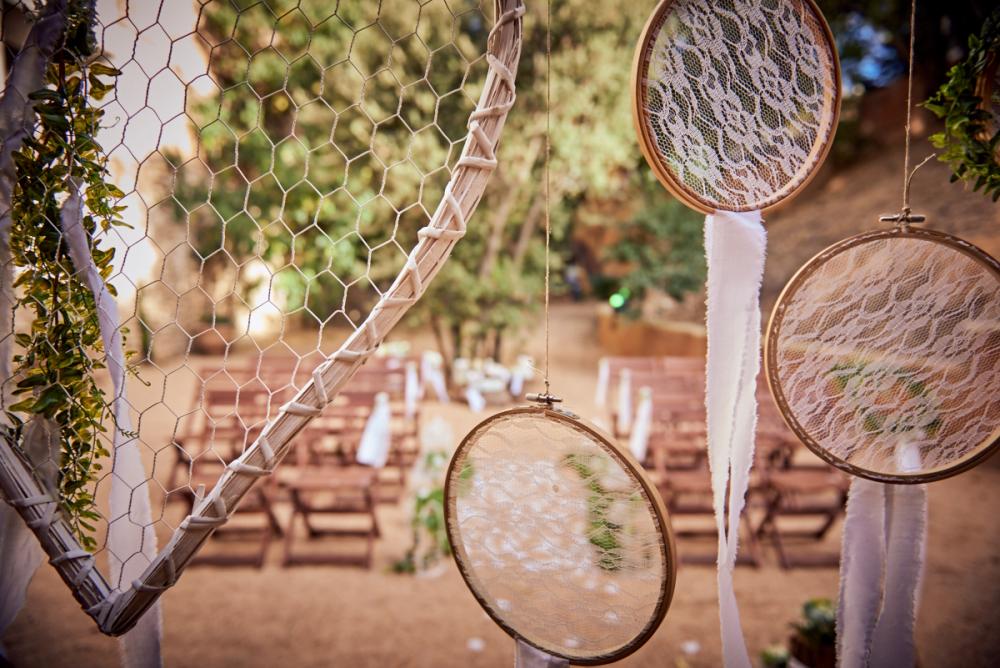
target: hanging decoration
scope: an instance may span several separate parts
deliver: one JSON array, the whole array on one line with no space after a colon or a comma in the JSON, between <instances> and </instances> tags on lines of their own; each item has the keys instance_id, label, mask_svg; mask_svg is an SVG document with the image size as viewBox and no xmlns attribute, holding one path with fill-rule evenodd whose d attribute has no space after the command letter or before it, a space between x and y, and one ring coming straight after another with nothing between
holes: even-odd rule
<instances>
[{"instance_id":1,"label":"hanging decoration","mask_svg":"<svg viewBox=\"0 0 1000 668\"><path fill-rule=\"evenodd\" d=\"M495 0L495 24L487 32L485 11L477 5L460 15L448 9L409 8L386 11L369 3L343 3L319 15L314 8L288 13L298 24L278 20L264 4L251 8L198 6L170 18L191 21L192 32L177 37L177 25L148 32L169 36L167 47L135 49L135 37L116 28L157 22L166 13L112 4L98 8L96 56L89 64L91 93L110 90L98 75L122 71L114 94L105 101L125 118L108 129L113 143L102 147L91 137L86 150L123 158L122 193L109 187L105 198L70 196L61 205L61 227L53 232L75 270L87 284L102 322L105 350L116 397L123 397L123 348L104 282L127 274L119 267L92 266L85 257L93 253L99 265L107 258L95 250L105 231L80 224L111 200L114 213L140 221L132 240L118 240L137 253L156 245L167 226L183 235L176 248L198 254L197 242L217 238L214 255L231 259L241 250L225 244L246 220L259 227L300 224L302 218L314 217L306 231L328 264L320 277L299 275L314 294L338 285L345 305L348 286L364 309L351 316L342 309L317 318L320 335L313 353L322 358L301 385L295 382L294 371L266 390L266 417L234 455L224 458L209 445L209 454L220 466L221 476L211 490L188 488L159 493L165 486L155 475L179 459L189 469L194 465L181 446L177 415L194 415L204 407L186 405L192 393L185 393L183 407L169 404L179 393L167 387L182 374L159 374L159 368L148 371L160 385L157 400L143 412L128 409L140 400L117 401L120 435L105 440L112 450L113 470L125 487L113 485L106 475L92 485L112 485L110 510L95 505L96 536L112 535L105 543L85 544L60 508L62 499L47 486L17 443L0 444L0 492L30 528L71 592L104 634L121 635L136 626L156 623L150 612L162 593L174 585L193 556L217 528L225 524L240 501L262 477L270 476L290 449L295 436L330 403L424 291L463 235L497 164L496 150L515 95L515 75L520 57L523 8L521 0ZM456 91L463 95L449 95L449 114L454 117L444 149L435 151L446 97L429 88L419 102L431 107L430 131L419 135L407 125L348 123L350 115L377 115L387 96L399 113L404 85L394 78L390 64L405 63L407 47L424 54L417 84L441 73L439 83L447 85L444 60L436 69L426 62L426 46L386 42L384 25L408 23L403 34L454 44L461 26L469 26L486 53L470 54ZM4 149L8 151L33 131L29 121L19 121L41 97L25 97L38 89L28 69L46 70L53 43L41 39L66 10L66 0L51 0L32 34L39 38L20 54L11 71L25 74L10 79L1 101ZM215 97L197 87L217 58L239 59L248 52L242 46L225 52L212 48L199 65L199 54L213 38L214 19L231 20L232 44L252 45L265 38L253 61L267 62L285 75L272 92L263 96L268 70L237 66L236 97ZM315 83L298 90L293 84L314 58L302 56L292 66L287 55L301 45L281 31L300 30L307 35L336 24L342 35L327 35L309 48L346 43L351 53L338 72L320 73ZM183 186L199 190L191 199L202 201L190 209L222 209L232 175L238 174L241 209L226 220L214 220L200 229L198 211L184 210ZM369 226L372 213L387 216L388 236L380 246L397 257L376 266L372 247L362 234L362 221ZM11 302L10 219L6 214L0 222L0 295ZM221 338L221 301L246 305L249 296L232 287L223 300L209 297L210 328L202 334ZM174 296L174 320L168 324L180 331L181 298L167 276L168 260L160 257L151 284ZM190 493L196 500L191 514L177 522L167 522L164 511L173 493ZM225 125L227 133L250 116L256 124L238 144L210 133ZM354 146L352 163L339 169L315 169L315 164L338 159L338 143ZM194 109L207 103L199 96L207 95L220 120L207 129L196 123ZM275 271L257 242L245 252L243 266ZM155 411L173 413L173 430L166 435L142 423ZM290 164L299 166L299 189L282 187L275 171ZM0 152L0 193L10 204L10 155ZM178 136L199 146L201 152L185 159L164 142ZM0 381L9 387L21 379L10 365L11 351L7 343L0 365L7 373ZM150 643L132 648L135 661L154 662L156 647ZM317 126L322 140L309 158L287 151L316 138ZM331 199L322 203L294 197L317 192L323 171L329 175L322 188ZM194 271L201 286L210 285L209 261L200 255L200 270ZM153 514L140 498L148 488L157 492L160 506ZM260 203L277 190L281 204L267 217ZM260 151L263 136L267 158L265 166L238 161ZM293 252L278 264L298 272L297 262L309 259ZM11 341L15 323L6 309L2 341ZM361 274L343 268L341 260L363 257ZM173 532L161 550L155 551L156 528ZM270 400L291 387L290 400L271 410ZM294 120L294 127L258 127L275 118ZM131 525L138 538L115 542L114 535ZM217 168L208 178L190 176L207 162ZM156 453L152 471L145 470L140 452ZM256 375L274 374L262 352ZM422 112L415 103L402 109L417 121ZM195 376L184 354L176 370ZM146 94L124 93L124 85L140 86ZM463 87L481 81L476 99ZM270 293L277 293L278 277L270 273ZM253 184L246 183L244 174L261 170ZM187 354L198 337L185 334ZM174 209L154 206L155 201L178 203ZM330 240L329 234L338 234L340 245L332 250ZM224 366L235 342L226 340ZM136 100L146 100L141 113L130 105ZM265 135L284 131L280 142ZM139 412L133 433L127 422ZM114 567L109 577L102 567L106 561ZM137 307L130 319L134 327L139 319ZM260 307L281 310L268 300ZM179 85L179 95L162 94ZM317 99L313 90L323 89L325 98ZM398 153L404 156L393 163L387 157ZM279 114L293 104L296 113ZM93 9L93 1L74 4ZM394 137L402 147L386 146ZM381 195L366 195L365 185ZM358 295L366 285L373 295ZM280 319L300 314L279 312ZM447 21L445 26L427 25L434 21ZM150 82L149 70L161 74ZM254 113L230 113L236 108ZM168 183L169 193L157 189ZM136 67L137 52L144 62ZM341 328L332 326L337 315Z\"/></svg>"},{"instance_id":2,"label":"hanging decoration","mask_svg":"<svg viewBox=\"0 0 1000 668\"><path fill-rule=\"evenodd\" d=\"M592 665L616 661L639 649L659 627L669 607L675 582L676 555L664 504L639 463L604 434L569 411L557 407L561 400L550 393L549 356L550 342L549 311L550 207L551 7L548 3L546 38L546 131L544 173L545 227L545 263L544 312L545 324L544 393L526 396L537 405L502 411L479 424L465 437L450 463L445 486L445 519L453 556L467 585L487 614L516 641L515 663L520 668L554 668L573 664Z\"/></svg>"},{"instance_id":3,"label":"hanging decoration","mask_svg":"<svg viewBox=\"0 0 1000 668\"><path fill-rule=\"evenodd\" d=\"M853 475L843 535L837 647L839 665L845 668L916 665L914 632L924 565L927 519L926 483L959 473L985 460L1000 444L1000 263L972 244L943 232L914 227L926 220L910 208L910 184L916 168L910 171L910 136L916 3L911 3L909 77L901 212L879 218L893 227L856 235L823 250L798 271L778 298L766 336L767 376L775 401L791 429L821 458Z\"/></svg>"},{"instance_id":4,"label":"hanging decoration","mask_svg":"<svg viewBox=\"0 0 1000 668\"><path fill-rule=\"evenodd\" d=\"M706 213L705 244L708 268L707 301L708 354L706 380L708 451L718 535L718 577L723 654L726 666L751 666L741 629L732 578L738 546L738 533L753 457L756 416L756 380L760 367L760 290L767 244L762 213L781 205L802 190L818 171L832 143L840 110L840 68L833 37L818 7L810 0L716 3L705 0L662 0L650 17L639 41L633 66L633 111L640 147L654 173L667 190L692 209Z\"/></svg>"}]
</instances>

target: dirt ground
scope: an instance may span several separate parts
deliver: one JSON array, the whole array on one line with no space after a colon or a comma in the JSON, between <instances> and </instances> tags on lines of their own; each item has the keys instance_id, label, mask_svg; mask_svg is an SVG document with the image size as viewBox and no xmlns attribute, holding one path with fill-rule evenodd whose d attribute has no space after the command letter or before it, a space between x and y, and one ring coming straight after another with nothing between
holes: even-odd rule
<instances>
[{"instance_id":1,"label":"dirt ground","mask_svg":"<svg viewBox=\"0 0 1000 668\"><path fill-rule=\"evenodd\" d=\"M300 567L282 570L274 553L263 570L192 567L164 598L164 662L171 667L278 666L510 666L513 660L513 642L492 624L468 592L451 561L446 563L437 577L415 577L388 573L389 565L404 554L409 535L404 504L379 508L384 537L378 542L375 566L369 571L347 567ZM966 474L931 485L928 563L917 636L921 667L992 666L1000 664L1000 635L994 630L1000 600L1000 457ZM899 174L901 151L886 151L856 169L819 183L791 207L769 217L770 250L764 300L767 305L799 264L824 246L849 234L877 227L877 215L898 209L899 192L887 174ZM51 567L42 566L31 585L27 604L3 640L14 666L56 668L116 665L117 642L100 634L72 598ZM784 641L806 598L837 595L836 569L780 570L772 550L765 544L761 568L738 567L736 585L746 637L753 657L769 644ZM674 602L663 625L646 646L621 664L631 666L719 666L720 658L714 567L685 566L679 571ZM603 418L593 399L599 353L594 344L594 305L557 305L553 317L552 388L584 417ZM929 214L937 228L960 233L998 253L1000 211L978 195L965 194L959 185L948 185L946 168L932 162L917 175L914 186L914 209ZM458 439L481 418L462 406L426 403L422 419L444 416ZM541 360L541 322L522 345ZM423 348L433 343L418 332L395 333ZM835 552L839 546L839 527L819 549ZM712 545L681 543L680 550L712 550Z\"/></svg>"},{"instance_id":2,"label":"dirt ground","mask_svg":"<svg viewBox=\"0 0 1000 668\"><path fill-rule=\"evenodd\" d=\"M347 567L300 567L282 570L274 553L263 570L192 567L164 598L164 655L166 666L511 666L514 645L482 612L449 561L436 578L389 574L388 565L401 556L409 540L403 505L381 507L380 516L385 537L378 542L376 564L370 571ZM919 624L918 642L922 666L993 666L1000 655L1000 637L993 628L1000 599L1000 517L994 511L1000 501L1000 466L991 463L967 474L931 485L929 562ZM3 640L15 667L112 666L116 662L117 641L101 635L48 566L41 567L30 588L27 605ZM685 566L679 571L675 598L664 624L645 647L621 663L630 666L720 666L714 567ZM761 568L738 567L736 583L746 637L753 655L771 643L783 641L806 598L836 595L836 569L780 570L771 549L765 546ZM601 417L593 403L597 352L592 346L593 306L558 305L553 320L553 385L578 412ZM427 403L424 417L445 416L459 437L480 418L462 406ZM840 534L835 532L821 549L837 551ZM713 548L682 542L679 550ZM540 336L528 346L540 353Z\"/></svg>"}]
</instances>

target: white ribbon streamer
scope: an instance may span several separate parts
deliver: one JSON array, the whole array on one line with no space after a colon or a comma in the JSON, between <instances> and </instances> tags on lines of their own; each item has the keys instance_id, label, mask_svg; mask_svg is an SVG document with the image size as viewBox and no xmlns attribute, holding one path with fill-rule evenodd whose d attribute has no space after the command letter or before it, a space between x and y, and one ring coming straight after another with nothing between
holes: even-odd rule
<instances>
[{"instance_id":1,"label":"white ribbon streamer","mask_svg":"<svg viewBox=\"0 0 1000 668\"><path fill-rule=\"evenodd\" d=\"M526 643L519 639L516 640L515 661L515 668L568 668L569 662L565 659L553 656Z\"/></svg>"},{"instance_id":2,"label":"white ribbon streamer","mask_svg":"<svg viewBox=\"0 0 1000 668\"><path fill-rule=\"evenodd\" d=\"M766 237L760 211L745 213L716 212L705 219L705 244L708 267L707 305L708 355L706 378L706 401L708 440L708 457L711 470L714 512L718 531L718 579L721 627L724 663L730 668L749 668L751 664L741 628L732 575L738 548L740 515L743 511L753 457L756 416L756 380L760 367L760 315L759 296L766 250ZM728 528L726 525L727 487L728 491Z\"/></svg>"},{"instance_id":3,"label":"white ribbon streamer","mask_svg":"<svg viewBox=\"0 0 1000 668\"><path fill-rule=\"evenodd\" d=\"M634 421L630 432L629 445L630 452L640 464L646 459L650 434L652 424L653 402L652 389L644 386L639 391L639 402Z\"/></svg>"},{"instance_id":4,"label":"white ribbon streamer","mask_svg":"<svg viewBox=\"0 0 1000 668\"><path fill-rule=\"evenodd\" d=\"M911 668L917 664L914 634L925 556L927 520L927 497L924 485L887 485L856 477L851 484L842 544L840 596L837 623L838 665L844 668L894 667Z\"/></svg>"},{"instance_id":5,"label":"white ribbon streamer","mask_svg":"<svg viewBox=\"0 0 1000 668\"><path fill-rule=\"evenodd\" d=\"M381 392L376 395L373 409L366 423L361 437L356 459L358 463L378 468L384 467L387 461L391 444L391 408L388 393Z\"/></svg>"},{"instance_id":6,"label":"white ribbon streamer","mask_svg":"<svg viewBox=\"0 0 1000 668\"><path fill-rule=\"evenodd\" d=\"M87 285L94 296L108 370L112 380L114 395L112 404L115 420L113 432L113 474L111 478L109 529L107 543L112 580L119 587L140 577L147 566L156 556L157 545L152 521L147 476L132 431L125 386L126 366L116 302L108 290L92 258L87 232L82 226L83 204L80 192L76 188L63 205L60 221L61 230L76 272ZM157 602L122 639L123 665L133 667L161 666L160 643L162 627L160 606Z\"/></svg>"}]
</instances>

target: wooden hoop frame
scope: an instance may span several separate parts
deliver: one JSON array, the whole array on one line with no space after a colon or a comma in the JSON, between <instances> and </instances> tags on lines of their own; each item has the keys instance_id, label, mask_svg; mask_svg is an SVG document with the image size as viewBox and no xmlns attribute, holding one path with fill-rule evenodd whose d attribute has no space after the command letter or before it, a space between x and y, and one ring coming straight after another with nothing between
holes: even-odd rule
<instances>
[{"instance_id":1,"label":"wooden hoop frame","mask_svg":"<svg viewBox=\"0 0 1000 668\"><path fill-rule=\"evenodd\" d=\"M765 370L771 393L785 422L811 451L830 464L850 474L878 482L898 484L919 484L944 479L971 469L986 460L1000 448L1000 424L996 427L989 437L961 459L949 465L918 474L894 474L872 471L854 465L834 455L820 445L798 421L785 396L777 370L778 340L788 304L806 280L833 257L850 249L870 242L896 238L915 239L941 245L961 253L982 265L1000 282L1000 263L980 248L962 239L940 231L899 226L893 229L864 233L847 238L821 251L800 268L780 294L771 316L765 340Z\"/></svg>"},{"instance_id":2,"label":"wooden hoop frame","mask_svg":"<svg viewBox=\"0 0 1000 668\"><path fill-rule=\"evenodd\" d=\"M469 131L460 157L439 205L397 277L364 321L292 400L270 420L253 444L223 474L212 491L199 502L140 577L123 591L112 587L95 566L95 557L83 549L39 481L32 475L32 469L9 441L0 445L0 491L34 532L53 565L85 611L94 619L102 633L115 636L127 632L167 589L173 586L197 551L219 526L225 523L238 504L260 478L271 474L289 450L294 437L348 382L420 295L448 258L454 245L465 234L466 224L479 203L497 161L495 152L509 111L515 100L515 81L522 45L523 0L494 0L496 20L485 50L489 68L478 104L470 116Z\"/></svg>"},{"instance_id":3,"label":"wooden hoop frame","mask_svg":"<svg viewBox=\"0 0 1000 668\"><path fill-rule=\"evenodd\" d=\"M445 523L454 561L465 583L482 608L498 626L513 638L554 656L558 656L578 665L599 665L617 661L635 652L649 640L661 624L670 606L675 588L677 564L675 542L668 514L658 492L639 463L627 452L617 446L611 438L596 427L563 410L541 407L528 406L505 410L482 421L467 434L452 457L447 472L444 491L445 505ZM457 532L452 511L451 493L452 481L456 473L455 466L461 455L469 446L472 438L498 421L513 416L535 416L565 424L583 433L602 446L604 450L638 482L653 508L654 516L663 537L664 558L667 572L662 582L656 610L645 627L631 641L616 652L587 658L556 653L531 641L496 615L471 580L469 571L460 555L461 542L456 540Z\"/></svg>"},{"instance_id":4,"label":"wooden hoop frame","mask_svg":"<svg viewBox=\"0 0 1000 668\"><path fill-rule=\"evenodd\" d=\"M710 214L719 209L712 203L680 182L663 160L650 133L642 110L645 106L646 90L643 80L648 68L650 51L664 21L677 0L662 0L647 20L634 53L631 83L632 117L642 153L655 176L667 190L685 205L702 213ZM829 136L822 142L814 144L810 156L800 172L806 172L795 185L788 186L765 201L728 210L739 212L761 210L766 213L777 209L794 197L811 182L824 162L832 146L839 121L842 100L841 81L841 68L835 40L823 14L813 0L798 0L811 11L822 27L834 63L835 95L827 111L832 117Z\"/></svg>"}]
</instances>

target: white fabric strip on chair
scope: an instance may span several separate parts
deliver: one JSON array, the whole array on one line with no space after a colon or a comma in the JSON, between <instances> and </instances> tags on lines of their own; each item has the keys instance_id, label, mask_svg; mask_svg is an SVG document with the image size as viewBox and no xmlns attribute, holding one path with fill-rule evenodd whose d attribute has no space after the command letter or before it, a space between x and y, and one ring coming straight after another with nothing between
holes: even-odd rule
<instances>
[{"instance_id":1,"label":"white fabric strip on chair","mask_svg":"<svg viewBox=\"0 0 1000 668\"><path fill-rule=\"evenodd\" d=\"M388 393L380 392L375 397L373 409L365 425L360 441L356 457L358 463L378 468L385 467L391 446L391 407Z\"/></svg>"},{"instance_id":2,"label":"white fabric strip on chair","mask_svg":"<svg viewBox=\"0 0 1000 668\"><path fill-rule=\"evenodd\" d=\"M87 285L94 297L102 340L114 392L112 403L115 420L113 431L113 454L110 499L110 519L107 544L112 573L112 583L130 582L139 577L156 556L157 542L153 526L147 475L132 431L125 385L126 367L117 304L105 284L92 258L88 236L82 224L83 208L81 193L76 187L63 205L60 220L60 226L75 271ZM160 642L162 631L161 611L158 603L138 621L134 628L122 637L123 662L125 666L145 668L162 665ZM141 553L146 560L134 558Z\"/></svg>"},{"instance_id":3,"label":"white fabric strip on chair","mask_svg":"<svg viewBox=\"0 0 1000 668\"><path fill-rule=\"evenodd\" d=\"M628 433L632 423L631 377L631 371L626 368L621 371L618 378L616 409L616 430L619 435L623 435Z\"/></svg>"},{"instance_id":4,"label":"white fabric strip on chair","mask_svg":"<svg viewBox=\"0 0 1000 668\"><path fill-rule=\"evenodd\" d=\"M653 396L651 388L645 386L639 389L639 401L634 421L629 436L629 448L632 454L640 464L646 459L652 423L653 403Z\"/></svg>"},{"instance_id":5,"label":"white fabric strip on chair","mask_svg":"<svg viewBox=\"0 0 1000 668\"><path fill-rule=\"evenodd\" d=\"M753 456L756 419L756 380L760 366L760 316L759 295L765 259L766 239L760 211L745 213L716 212L705 219L705 245L708 268L707 301L708 356L706 376L706 401L709 461L711 470L714 509L718 535L718 584L724 664L730 668L748 668L751 664L742 632L732 577L738 548L740 516L743 510Z\"/></svg>"}]
</instances>

